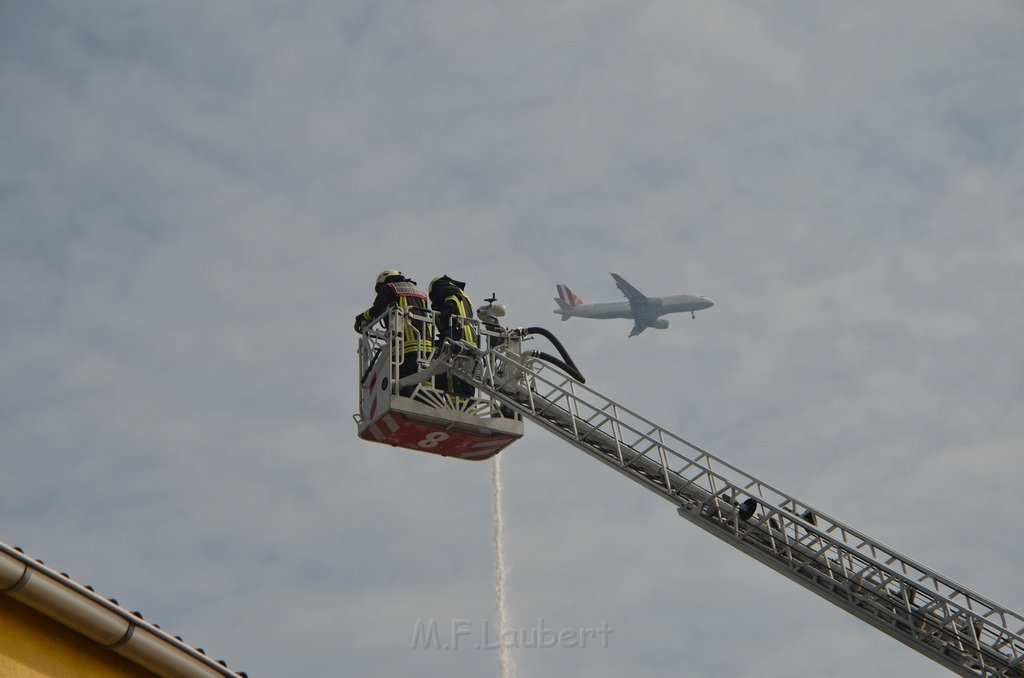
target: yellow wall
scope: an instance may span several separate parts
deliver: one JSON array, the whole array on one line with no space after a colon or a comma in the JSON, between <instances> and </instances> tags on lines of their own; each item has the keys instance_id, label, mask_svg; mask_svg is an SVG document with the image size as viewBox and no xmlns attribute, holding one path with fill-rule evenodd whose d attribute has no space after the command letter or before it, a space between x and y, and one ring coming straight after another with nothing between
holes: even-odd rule
<instances>
[{"instance_id":1,"label":"yellow wall","mask_svg":"<svg viewBox=\"0 0 1024 678\"><path fill-rule=\"evenodd\" d=\"M124 658L11 598L0 593L0 675L4 678L153 678L154 674L138 666Z\"/></svg>"}]
</instances>

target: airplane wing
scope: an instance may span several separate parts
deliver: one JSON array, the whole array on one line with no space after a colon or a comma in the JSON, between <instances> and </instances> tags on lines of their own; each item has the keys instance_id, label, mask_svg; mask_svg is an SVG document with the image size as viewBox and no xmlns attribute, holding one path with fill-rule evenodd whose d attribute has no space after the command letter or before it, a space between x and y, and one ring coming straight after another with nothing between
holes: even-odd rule
<instances>
[{"instance_id":1,"label":"airplane wing","mask_svg":"<svg viewBox=\"0 0 1024 678\"><path fill-rule=\"evenodd\" d=\"M629 337L637 336L646 329L649 325L645 322L641 320L637 319L629 335Z\"/></svg>"},{"instance_id":2,"label":"airplane wing","mask_svg":"<svg viewBox=\"0 0 1024 678\"><path fill-rule=\"evenodd\" d=\"M648 297L638 290L616 273L609 273L615 281L617 286L627 298L631 306L634 310L648 305Z\"/></svg>"}]
</instances>

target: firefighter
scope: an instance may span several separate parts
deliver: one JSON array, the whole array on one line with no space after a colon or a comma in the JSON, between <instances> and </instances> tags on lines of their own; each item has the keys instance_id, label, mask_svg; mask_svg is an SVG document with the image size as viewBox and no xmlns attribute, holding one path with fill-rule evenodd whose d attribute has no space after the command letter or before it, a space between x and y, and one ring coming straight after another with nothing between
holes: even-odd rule
<instances>
[{"instance_id":1,"label":"firefighter","mask_svg":"<svg viewBox=\"0 0 1024 678\"><path fill-rule=\"evenodd\" d=\"M432 310L437 311L438 343L439 347L447 337L455 341L462 340L474 347L478 347L477 335L473 324L462 319L472 318L472 302L465 293L465 283L453 279L447 275L442 275L431 281L428 290ZM437 388L456 398L472 398L475 394L475 387L461 379L452 377L446 372L435 377L435 384Z\"/></svg>"},{"instance_id":2,"label":"firefighter","mask_svg":"<svg viewBox=\"0 0 1024 678\"><path fill-rule=\"evenodd\" d=\"M412 309L421 309L424 316L427 308L427 297L417 286L415 281L405 277L398 270L386 269L377 276L375 287L376 298L370 308L356 316L354 328L358 332L362 332L366 325L390 307L397 307L405 311ZM419 356L428 357L432 350L432 337L427 322L406 316L402 329L404 339L402 360L399 371L399 379L419 371ZM410 396L415 388L415 385L400 389L400 395Z\"/></svg>"}]
</instances>

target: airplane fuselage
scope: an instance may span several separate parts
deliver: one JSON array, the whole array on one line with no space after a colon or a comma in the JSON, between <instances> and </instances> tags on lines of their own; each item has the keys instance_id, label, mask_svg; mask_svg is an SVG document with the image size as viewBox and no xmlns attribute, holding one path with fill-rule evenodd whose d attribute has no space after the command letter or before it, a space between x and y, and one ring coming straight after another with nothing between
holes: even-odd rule
<instances>
[{"instance_id":1,"label":"airplane fuselage","mask_svg":"<svg viewBox=\"0 0 1024 678\"><path fill-rule=\"evenodd\" d=\"M563 321L571 317L599 319L624 318L633 320L634 324L630 336L636 336L647 328L668 329L669 321L659 317L670 313L689 312L692 316L696 311L709 308L714 305L714 301L704 296L687 294L657 297L648 297L616 273L610 274L628 301L586 304L564 284L555 285L558 295L554 300L558 307L554 312L560 314Z\"/></svg>"},{"instance_id":2,"label":"airplane fuselage","mask_svg":"<svg viewBox=\"0 0 1024 678\"><path fill-rule=\"evenodd\" d=\"M640 319L652 321L662 315L680 312L693 312L709 308L715 303L706 297L698 295L675 295L671 296L650 298L646 304L634 309L629 302L611 302L583 304L579 306L560 309L553 312L574 317L601 319L621 318L630 319Z\"/></svg>"}]
</instances>

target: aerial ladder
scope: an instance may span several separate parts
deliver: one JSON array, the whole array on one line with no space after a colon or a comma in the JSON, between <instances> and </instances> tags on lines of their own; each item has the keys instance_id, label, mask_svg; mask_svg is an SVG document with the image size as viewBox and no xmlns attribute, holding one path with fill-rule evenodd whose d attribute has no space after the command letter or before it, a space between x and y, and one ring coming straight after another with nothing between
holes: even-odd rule
<instances>
[{"instance_id":1,"label":"aerial ladder","mask_svg":"<svg viewBox=\"0 0 1024 678\"><path fill-rule=\"evenodd\" d=\"M474 461L492 456L522 436L522 420L529 420L676 506L681 517L959 675L1008 678L1024 676L1024 617L976 593L798 499L775 488L650 421L590 387L556 338L541 328L506 329L498 325L505 309L492 297L473 322L481 338L481 347L448 340L420 359L421 371L400 379L398 365L404 350L402 333L387 329L401 326L407 313L422 313L428 329L437 318L425 311L391 309L360 338L360 413L354 416L361 439ZM461 400L432 388L430 379L443 371L475 385L477 397ZM550 340L560 355L522 348L540 335Z\"/></svg>"}]
</instances>

